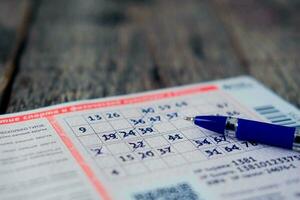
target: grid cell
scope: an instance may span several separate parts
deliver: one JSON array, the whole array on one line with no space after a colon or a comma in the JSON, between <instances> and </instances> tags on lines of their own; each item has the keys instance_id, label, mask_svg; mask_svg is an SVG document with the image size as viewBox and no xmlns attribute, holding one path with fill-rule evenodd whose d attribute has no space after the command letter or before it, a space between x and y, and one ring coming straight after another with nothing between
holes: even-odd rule
<instances>
[{"instance_id":1,"label":"grid cell","mask_svg":"<svg viewBox=\"0 0 300 200\"><path fill-rule=\"evenodd\" d=\"M137 163L133 164L124 166L124 170L126 171L128 175L135 175L147 172L147 168L141 163Z\"/></svg>"},{"instance_id":2,"label":"grid cell","mask_svg":"<svg viewBox=\"0 0 300 200\"><path fill-rule=\"evenodd\" d=\"M97 158L102 157L111 156L111 154L107 148L106 146L100 145L91 145L93 146L88 146L87 148L89 152L92 156L92 157Z\"/></svg>"},{"instance_id":3,"label":"grid cell","mask_svg":"<svg viewBox=\"0 0 300 200\"><path fill-rule=\"evenodd\" d=\"M186 140L185 136L180 132L171 132L173 133L168 133L163 135L166 140L170 143L172 143L181 142Z\"/></svg>"},{"instance_id":4,"label":"grid cell","mask_svg":"<svg viewBox=\"0 0 300 200\"><path fill-rule=\"evenodd\" d=\"M195 126L193 123L182 118L183 119L178 119L174 121L172 121L172 124L178 129L191 128Z\"/></svg>"},{"instance_id":5,"label":"grid cell","mask_svg":"<svg viewBox=\"0 0 300 200\"><path fill-rule=\"evenodd\" d=\"M174 131L176 130L176 126L175 128L170 122L161 122L163 123L155 124L152 126L159 132L163 132L161 133L165 132Z\"/></svg>"},{"instance_id":6,"label":"grid cell","mask_svg":"<svg viewBox=\"0 0 300 200\"><path fill-rule=\"evenodd\" d=\"M114 131L113 127L107 122L98 122L100 123L91 124L91 126L97 134L98 133L105 133L109 132Z\"/></svg>"},{"instance_id":7,"label":"grid cell","mask_svg":"<svg viewBox=\"0 0 300 200\"><path fill-rule=\"evenodd\" d=\"M79 139L82 143L83 145L88 146L99 144L103 143L102 142L99 137L98 138L96 134L89 134L91 135L86 135L79 137Z\"/></svg>"},{"instance_id":8,"label":"grid cell","mask_svg":"<svg viewBox=\"0 0 300 200\"><path fill-rule=\"evenodd\" d=\"M205 137L206 135L202 132L200 128L196 127L192 127L194 128L184 129L186 130L181 130L181 131L184 135L185 137L189 139L193 139L201 137Z\"/></svg>"},{"instance_id":9,"label":"grid cell","mask_svg":"<svg viewBox=\"0 0 300 200\"><path fill-rule=\"evenodd\" d=\"M110 150L110 152L113 154L119 154L125 152L129 152L130 150L128 146L125 143L121 142L123 143L111 144L106 147Z\"/></svg>"},{"instance_id":10,"label":"grid cell","mask_svg":"<svg viewBox=\"0 0 300 200\"><path fill-rule=\"evenodd\" d=\"M115 130L119 130L131 128L132 127L131 124L129 124L127 120L123 119L118 119L120 120L115 120L110 122L110 124Z\"/></svg>"},{"instance_id":11,"label":"grid cell","mask_svg":"<svg viewBox=\"0 0 300 200\"><path fill-rule=\"evenodd\" d=\"M98 157L95 159L97 164L100 168L106 168L110 167L109 168L113 167L118 166L118 163L113 156L107 156L103 157Z\"/></svg>"},{"instance_id":12,"label":"grid cell","mask_svg":"<svg viewBox=\"0 0 300 200\"><path fill-rule=\"evenodd\" d=\"M173 146L177 151L181 153L183 152L187 152L192 151L198 149L189 141L184 141L182 142L174 143Z\"/></svg>"},{"instance_id":13,"label":"grid cell","mask_svg":"<svg viewBox=\"0 0 300 200\"><path fill-rule=\"evenodd\" d=\"M83 115L83 119L84 118L86 122L91 123L89 124L100 122L105 120L102 115L98 112L93 112L95 113L91 113Z\"/></svg>"},{"instance_id":14,"label":"grid cell","mask_svg":"<svg viewBox=\"0 0 300 200\"><path fill-rule=\"evenodd\" d=\"M64 120L68 123L68 125L72 127L75 126L84 125L88 123L80 116L76 116L72 117L69 117Z\"/></svg>"},{"instance_id":15,"label":"grid cell","mask_svg":"<svg viewBox=\"0 0 300 200\"><path fill-rule=\"evenodd\" d=\"M173 155L175 156L170 156L162 158L164 159L164 160L168 165L169 166L173 167L182 165L187 163L185 159L180 155Z\"/></svg>"},{"instance_id":16,"label":"grid cell","mask_svg":"<svg viewBox=\"0 0 300 200\"><path fill-rule=\"evenodd\" d=\"M126 109L122 109L121 111L122 115L126 118L137 118L142 117L142 115L139 111L138 109L134 108L128 108Z\"/></svg>"},{"instance_id":17,"label":"grid cell","mask_svg":"<svg viewBox=\"0 0 300 200\"><path fill-rule=\"evenodd\" d=\"M198 150L194 151L187 152L182 154L185 158L187 161L192 162L198 162L204 160L208 159L207 158L203 153Z\"/></svg>"},{"instance_id":18,"label":"grid cell","mask_svg":"<svg viewBox=\"0 0 300 200\"><path fill-rule=\"evenodd\" d=\"M145 139L148 144L152 147L155 148L153 147L158 147L163 146L169 144L167 140L164 140L166 139L162 136L156 136L148 138Z\"/></svg>"},{"instance_id":19,"label":"grid cell","mask_svg":"<svg viewBox=\"0 0 300 200\"><path fill-rule=\"evenodd\" d=\"M88 125L82 125L78 126L72 127L72 129L74 132L76 136L83 136L91 134L95 134L94 130Z\"/></svg>"},{"instance_id":20,"label":"grid cell","mask_svg":"<svg viewBox=\"0 0 300 200\"><path fill-rule=\"evenodd\" d=\"M150 170L153 171L161 169L164 169L168 167L166 163L161 159L156 159L154 160L148 160L143 162L146 167Z\"/></svg>"},{"instance_id":21,"label":"grid cell","mask_svg":"<svg viewBox=\"0 0 300 200\"><path fill-rule=\"evenodd\" d=\"M119 166L115 166L111 168L108 168L104 169L104 173L111 179L117 179L123 177L125 177L127 175L123 168Z\"/></svg>"}]
</instances>

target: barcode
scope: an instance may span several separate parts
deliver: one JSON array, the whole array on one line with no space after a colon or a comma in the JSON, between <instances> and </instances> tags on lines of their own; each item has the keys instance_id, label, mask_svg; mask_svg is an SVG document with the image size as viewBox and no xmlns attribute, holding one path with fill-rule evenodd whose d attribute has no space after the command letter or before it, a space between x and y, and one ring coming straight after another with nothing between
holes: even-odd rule
<instances>
[{"instance_id":1,"label":"barcode","mask_svg":"<svg viewBox=\"0 0 300 200\"><path fill-rule=\"evenodd\" d=\"M159 188L152 190L140 193L135 194L134 196L135 200L199 200L198 196L193 190L189 184L185 183L181 183L176 185L167 187Z\"/></svg>"},{"instance_id":2,"label":"barcode","mask_svg":"<svg viewBox=\"0 0 300 200\"><path fill-rule=\"evenodd\" d=\"M262 106L254 108L259 114L265 117L272 123L280 125L289 126L295 127L298 126L297 121L294 120L287 115L282 112L278 109L272 105L264 105L266 106Z\"/></svg>"}]
</instances>

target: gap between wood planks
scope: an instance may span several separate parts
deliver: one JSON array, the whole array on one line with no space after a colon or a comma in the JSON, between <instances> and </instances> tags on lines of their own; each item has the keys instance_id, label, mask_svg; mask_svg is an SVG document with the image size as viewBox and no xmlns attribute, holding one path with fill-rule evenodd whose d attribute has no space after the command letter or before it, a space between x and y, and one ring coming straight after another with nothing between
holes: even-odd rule
<instances>
[{"instance_id":1,"label":"gap between wood planks","mask_svg":"<svg viewBox=\"0 0 300 200\"><path fill-rule=\"evenodd\" d=\"M32 1L27 1L25 4L25 11L23 15L22 20L19 27L17 28L16 41L12 50L9 54L9 57L5 64L4 69L4 74L3 79L0 86L0 91L2 94L0 93L0 114L2 114L6 113L6 111L11 94L14 81L15 78L18 70L21 57L26 45L29 29L34 17L34 12L35 14L38 7L38 5L37 1L31 0Z\"/></svg>"}]
</instances>

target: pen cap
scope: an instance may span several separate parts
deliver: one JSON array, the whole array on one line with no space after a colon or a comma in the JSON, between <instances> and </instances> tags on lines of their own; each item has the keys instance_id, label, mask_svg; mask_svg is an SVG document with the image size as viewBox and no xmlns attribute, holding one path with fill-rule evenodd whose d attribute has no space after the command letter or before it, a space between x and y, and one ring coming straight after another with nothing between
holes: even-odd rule
<instances>
[{"instance_id":1,"label":"pen cap","mask_svg":"<svg viewBox=\"0 0 300 200\"><path fill-rule=\"evenodd\" d=\"M236 135L237 138L241 140L254 141L260 143L262 143L280 147L291 149L293 149L294 136L295 132L295 128L293 127L289 127L272 124L260 122L243 119L239 119L238 121L238 125Z\"/></svg>"}]
</instances>

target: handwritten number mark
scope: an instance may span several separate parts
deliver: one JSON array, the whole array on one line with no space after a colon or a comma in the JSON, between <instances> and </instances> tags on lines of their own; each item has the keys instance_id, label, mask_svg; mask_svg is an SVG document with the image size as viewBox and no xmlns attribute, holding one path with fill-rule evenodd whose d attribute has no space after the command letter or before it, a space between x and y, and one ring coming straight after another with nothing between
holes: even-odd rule
<instances>
[{"instance_id":1,"label":"handwritten number mark","mask_svg":"<svg viewBox=\"0 0 300 200\"><path fill-rule=\"evenodd\" d=\"M105 134L101 136L103 137L105 141L110 140L118 139L116 133L112 133L108 134Z\"/></svg>"},{"instance_id":2,"label":"handwritten number mark","mask_svg":"<svg viewBox=\"0 0 300 200\"><path fill-rule=\"evenodd\" d=\"M129 146L130 144L133 149L134 152L136 149L143 148L145 147L145 145L143 141L139 141L135 142L129 142Z\"/></svg>"},{"instance_id":3,"label":"handwritten number mark","mask_svg":"<svg viewBox=\"0 0 300 200\"><path fill-rule=\"evenodd\" d=\"M82 133L84 133L88 130L84 127L79 127L78 130Z\"/></svg>"},{"instance_id":4,"label":"handwritten number mark","mask_svg":"<svg viewBox=\"0 0 300 200\"><path fill-rule=\"evenodd\" d=\"M124 156L119 156L119 157L123 163L124 162L133 161L135 158L130 154L128 154Z\"/></svg>"},{"instance_id":5,"label":"handwritten number mark","mask_svg":"<svg viewBox=\"0 0 300 200\"><path fill-rule=\"evenodd\" d=\"M139 128L139 129L144 136L145 134L154 132L154 130L150 127L146 127L148 128Z\"/></svg>"},{"instance_id":6,"label":"handwritten number mark","mask_svg":"<svg viewBox=\"0 0 300 200\"><path fill-rule=\"evenodd\" d=\"M142 156L141 157L142 160L147 158L150 157L154 157L154 155L153 151L149 150L144 152L138 152L138 154Z\"/></svg>"},{"instance_id":7,"label":"handwritten number mark","mask_svg":"<svg viewBox=\"0 0 300 200\"><path fill-rule=\"evenodd\" d=\"M90 122L97 121L101 120L102 118L100 115L96 114L95 115L91 115L87 117Z\"/></svg>"},{"instance_id":8,"label":"handwritten number mark","mask_svg":"<svg viewBox=\"0 0 300 200\"><path fill-rule=\"evenodd\" d=\"M91 151L95 152L95 156L98 156L103 154L102 149L102 147L97 148L91 149Z\"/></svg>"},{"instance_id":9,"label":"handwritten number mark","mask_svg":"<svg viewBox=\"0 0 300 200\"><path fill-rule=\"evenodd\" d=\"M113 113L106 113L106 116L110 119L115 118L119 118L120 116L121 115L116 112L111 112Z\"/></svg>"},{"instance_id":10,"label":"handwritten number mark","mask_svg":"<svg viewBox=\"0 0 300 200\"><path fill-rule=\"evenodd\" d=\"M135 134L134 130L129 130L128 132L124 131L119 131L119 133L123 135L123 138L126 138L130 136L136 136L136 132Z\"/></svg>"},{"instance_id":11,"label":"handwritten number mark","mask_svg":"<svg viewBox=\"0 0 300 200\"><path fill-rule=\"evenodd\" d=\"M146 113L144 114L150 113L154 113L155 112L153 108L151 107L147 108L142 109L142 113Z\"/></svg>"}]
</instances>

